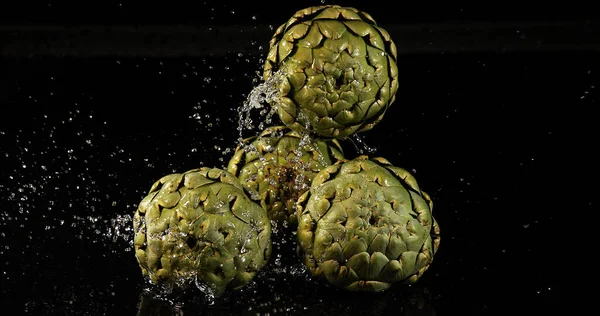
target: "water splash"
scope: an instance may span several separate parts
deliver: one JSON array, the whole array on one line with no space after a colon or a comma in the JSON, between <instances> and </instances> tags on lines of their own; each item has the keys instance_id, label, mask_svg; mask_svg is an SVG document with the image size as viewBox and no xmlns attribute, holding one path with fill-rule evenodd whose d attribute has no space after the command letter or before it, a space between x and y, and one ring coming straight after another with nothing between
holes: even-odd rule
<instances>
[{"instance_id":1,"label":"water splash","mask_svg":"<svg viewBox=\"0 0 600 316\"><path fill-rule=\"evenodd\" d=\"M360 155L365 154L365 152L369 154L374 154L377 152L377 148L372 147L368 146L361 136L357 134L353 134L350 139L355 148ZM358 148L360 147L356 145L358 144L363 147L362 148Z\"/></svg>"},{"instance_id":2,"label":"water splash","mask_svg":"<svg viewBox=\"0 0 600 316\"><path fill-rule=\"evenodd\" d=\"M196 286L205 296L206 301L207 305L214 305L216 297L215 294L211 288L206 284L199 279L201 278L196 277L195 280L195 284Z\"/></svg>"},{"instance_id":3,"label":"water splash","mask_svg":"<svg viewBox=\"0 0 600 316\"><path fill-rule=\"evenodd\" d=\"M311 138L310 133L310 123L308 119L304 119L305 123L304 129L301 133L301 138L299 144L297 149L296 147L295 154L293 159L293 163L296 173L296 177L294 180L294 190L300 191L308 189L308 185L305 177L305 173L309 168L308 164L304 163L301 158L306 153L312 151L318 152L318 156L324 160L321 153L317 150L315 145L315 140ZM305 113L300 113L299 119L303 119L302 115Z\"/></svg>"},{"instance_id":4,"label":"water splash","mask_svg":"<svg viewBox=\"0 0 600 316\"><path fill-rule=\"evenodd\" d=\"M116 217L110 220L111 224L108 229L105 235L108 238L112 240L112 242L116 243L120 241L124 241L131 246L133 245L133 234L134 236L133 227L133 223L132 216L128 214L124 215L117 214Z\"/></svg>"},{"instance_id":5,"label":"water splash","mask_svg":"<svg viewBox=\"0 0 600 316\"><path fill-rule=\"evenodd\" d=\"M258 124L259 130L263 130L266 127L265 124L271 124L273 115L276 113L280 98L280 87L285 77L283 69L274 73L266 80L255 86L249 94L247 98L237 110L238 112L238 125L237 129L239 134L238 143L239 145L244 146L243 135L244 130L252 130L256 127L251 116L253 110L260 110L259 115L265 119Z\"/></svg>"},{"instance_id":6,"label":"water splash","mask_svg":"<svg viewBox=\"0 0 600 316\"><path fill-rule=\"evenodd\" d=\"M262 152L257 150L251 141L244 140L244 133L251 130L256 134L261 132L271 125L281 99L281 86L289 70L290 64L271 74L269 78L255 85L243 103L236 109L238 116L238 137L237 142L238 150L243 150L247 153L253 153L258 154L258 159L264 163L269 163L264 157ZM293 158L289 160L290 166L294 169L293 190L302 191L308 189L310 185L306 178L306 171L309 171L311 164L303 161L303 157L309 154L318 160L318 164L324 166L328 165L326 154L320 151L317 143L318 139L311 137L311 129L310 120L301 113L298 120L305 123L301 132L298 146L293 151ZM213 305L218 298L214 291L195 274L190 273L180 276L171 282L167 282L162 286L157 286L148 282L146 288L147 292L151 288L158 292L153 294L157 298L168 299L175 289L193 286L203 293L203 297L208 305ZM303 278L310 279L310 274L302 263L294 264L284 263L284 258L280 250L273 259L273 265L268 269L264 269L260 272L272 276L266 279L278 279L283 276L294 278ZM273 236L277 237L273 242L275 247L295 249L295 230L290 237L283 233L288 230L286 221L279 228L276 222L272 222ZM121 216L112 220L113 231L111 230L112 238L124 238L133 239L131 216L125 217ZM265 137L282 138L286 130L277 130ZM246 188L252 199L256 200L260 199L258 192ZM228 148L220 152L224 156L232 151ZM248 251L244 244L240 250L241 255ZM267 152L278 149L274 148L263 148ZM202 118L199 114L195 117L200 123ZM250 290L254 281L245 288ZM246 260L246 256L242 256L241 261ZM215 146L216 150L221 151L220 147ZM123 225L129 225L127 230ZM276 181L273 185L279 185Z\"/></svg>"}]
</instances>

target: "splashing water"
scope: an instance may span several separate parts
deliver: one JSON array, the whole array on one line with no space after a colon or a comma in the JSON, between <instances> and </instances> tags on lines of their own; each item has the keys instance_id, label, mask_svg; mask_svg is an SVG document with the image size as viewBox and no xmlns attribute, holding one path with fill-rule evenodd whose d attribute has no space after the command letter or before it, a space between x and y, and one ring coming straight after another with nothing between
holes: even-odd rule
<instances>
[{"instance_id":1,"label":"splashing water","mask_svg":"<svg viewBox=\"0 0 600 316\"><path fill-rule=\"evenodd\" d=\"M238 120L238 137L237 142L238 150L243 150L247 153L257 153L261 162L267 162L261 152L250 142L244 140L244 132L258 129L257 133L261 132L270 125L280 103L280 88L292 64L290 64L273 73L269 78L261 82L253 88L242 105L237 108ZM299 120L306 122L304 128L300 133L300 141L297 148L293 149L293 157L289 162L294 170L293 189L299 191L308 189L310 184L306 180L305 172L309 170L311 164L303 162L303 156L309 153L317 153L313 157L317 158L320 165L328 165L325 155L319 149L317 142L310 134L310 122L306 117L302 117L303 113L299 113ZM210 287L201 280L194 274L185 274L176 279L174 283L169 282L161 287L147 282L146 292L151 292L155 298L168 301L175 288L184 288L189 285L193 285L204 294L204 299L208 305L214 305L217 296ZM293 277L310 278L307 270L302 263L289 266L282 263L281 253L275 255L273 262L274 266L270 269L261 271L262 274L275 275L284 274ZM132 216L118 216L111 221L113 228L108 231L112 239L122 238L129 240L129 245L133 246ZM289 247L288 243L293 244L296 238L292 236L283 235L273 244L282 247ZM283 129L272 133L268 137L281 138L286 133ZM260 199L258 191L247 189L253 200ZM277 223L272 222L273 235L277 235L279 229ZM221 154L229 154L232 150L226 149ZM246 252L245 246L241 248L240 253ZM261 122L255 122L257 113ZM251 283L247 288L249 292L252 288ZM283 222L284 229L287 223Z\"/></svg>"},{"instance_id":2,"label":"splashing water","mask_svg":"<svg viewBox=\"0 0 600 316\"><path fill-rule=\"evenodd\" d=\"M310 123L308 119L304 119L305 123L304 129L301 134L301 139L299 143L298 147L295 151L295 155L293 159L293 162L296 169L296 177L294 180L294 189L298 191L308 189L308 185L305 180L304 172L307 170L308 166L307 164L303 163L301 159L304 154L309 151L316 151L320 160L324 161L325 160L324 156L320 153L315 145L315 140L310 137L310 133L308 132L310 129ZM300 113L300 117L305 114Z\"/></svg>"},{"instance_id":3,"label":"splashing water","mask_svg":"<svg viewBox=\"0 0 600 316\"><path fill-rule=\"evenodd\" d=\"M197 276L195 279L195 284L198 289L203 293L205 294L205 299L207 300L207 304L210 305L214 305L215 303L215 295L212 289L198 278Z\"/></svg>"},{"instance_id":4,"label":"splashing water","mask_svg":"<svg viewBox=\"0 0 600 316\"><path fill-rule=\"evenodd\" d=\"M251 142L245 142L243 136L244 130L252 130L256 127L251 116L252 110L260 110L259 115L264 118L258 125L259 132L265 129L268 125L272 123L272 118L277 112L277 108L280 101L280 85L285 78L285 74L289 72L289 66L285 66L275 72L266 80L254 87L241 107L238 108L238 126L237 128L239 133L238 144L242 149L249 153L255 153L258 151L254 147ZM315 141L310 136L310 123L305 118L306 125L304 130L301 134L301 139L299 144L294 153L294 157L291 163L297 176L294 180L294 190L301 190L307 189L304 173L307 169L308 165L302 162L302 156L310 151L314 151L318 153L319 162L325 164L325 158L315 145ZM284 131L278 131L268 136L276 138L283 137ZM258 192L250 192L253 199L258 199ZM261 161L265 163L265 158L258 152Z\"/></svg>"},{"instance_id":5,"label":"splashing water","mask_svg":"<svg viewBox=\"0 0 600 316\"><path fill-rule=\"evenodd\" d=\"M271 124L273 115L276 113L279 102L280 95L280 91L279 87L284 79L284 73L282 69L274 73L266 80L253 88L241 107L238 108L238 134L239 132L238 144L244 147L243 134L243 130L253 130L255 126L251 116L252 110L260 110L259 114L264 117L264 121L260 122L258 126L259 130L263 130L265 128L265 124Z\"/></svg>"},{"instance_id":6,"label":"splashing water","mask_svg":"<svg viewBox=\"0 0 600 316\"><path fill-rule=\"evenodd\" d=\"M109 238L115 243L121 240L127 242L131 247L133 244L133 228L132 219L131 215L122 215L118 214L116 217L110 220L111 224L105 236Z\"/></svg>"},{"instance_id":7,"label":"splashing water","mask_svg":"<svg viewBox=\"0 0 600 316\"><path fill-rule=\"evenodd\" d=\"M351 139L352 143L355 147L355 148L360 154L364 154L366 150L367 154L374 154L377 152L377 148L375 148L368 146L361 136L357 134L353 134ZM360 148L356 145L357 143L361 145L363 147L361 148Z\"/></svg>"}]
</instances>

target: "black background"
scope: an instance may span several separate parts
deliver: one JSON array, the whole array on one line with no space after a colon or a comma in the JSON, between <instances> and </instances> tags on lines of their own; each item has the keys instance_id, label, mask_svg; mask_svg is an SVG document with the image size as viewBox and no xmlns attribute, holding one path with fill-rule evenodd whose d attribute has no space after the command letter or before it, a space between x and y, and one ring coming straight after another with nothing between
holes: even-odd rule
<instances>
[{"instance_id":1,"label":"black background","mask_svg":"<svg viewBox=\"0 0 600 316\"><path fill-rule=\"evenodd\" d=\"M130 216L153 182L167 174L204 166L221 167L227 163L237 137L237 109L255 84L264 57L237 52L216 56L176 58L79 58L48 56L0 57L0 238L2 305L21 313L74 315L175 313L180 305L186 315L208 312L278 314L320 313L327 314L494 314L498 312L552 312L575 309L582 304L572 299L584 255L576 249L585 239L588 217L595 206L591 184L597 91L599 85L600 59L596 50L541 51L408 54L399 56L400 82L396 100L378 126L362 135L364 142L393 163L412 171L421 187L434 198L434 214L442 229L441 247L423 281L409 290L399 286L380 296L356 294L335 290L293 271L300 267L293 258L271 263L249 288L210 303L198 292L158 299L143 294L146 287L130 247ZM108 3L96 4L1 4L0 23L4 25L151 24L201 24L222 25L281 24L298 9L321 2L247 2L240 4L225 1L188 6ZM504 5L472 7L400 6L392 10L381 1L337 3L354 6L371 14L384 29L387 24L400 24L517 21L590 21L593 11L580 7L545 7L519 8ZM347 141L348 155L355 154Z\"/></svg>"},{"instance_id":2,"label":"black background","mask_svg":"<svg viewBox=\"0 0 600 316\"><path fill-rule=\"evenodd\" d=\"M410 23L462 21L551 21L581 19L594 19L598 17L597 11L593 10L594 5L581 2L573 2L566 5L560 2L539 4L533 3L522 3L518 4L507 2L465 3L449 4L429 2L394 2L375 0L369 2L352 0L348 1L299 1L295 2L269 0L236 2L232 1L209 1L192 2L184 1L173 1L168 4L159 2L138 1L56 2L37 3L32 1L2 2L0 16L3 23L94 24L133 24L142 23L171 25L176 24L229 24L234 23L249 24L262 23L279 25L299 9L314 5L335 4L360 8L368 6L370 10L363 10L377 18L376 22L385 24L394 23L406 24Z\"/></svg>"}]
</instances>

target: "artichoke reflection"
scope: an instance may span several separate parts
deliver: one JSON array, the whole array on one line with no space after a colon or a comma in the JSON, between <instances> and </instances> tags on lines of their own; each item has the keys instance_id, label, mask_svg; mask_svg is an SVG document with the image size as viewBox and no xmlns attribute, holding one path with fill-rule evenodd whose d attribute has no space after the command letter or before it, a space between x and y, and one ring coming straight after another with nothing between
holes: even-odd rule
<instances>
[{"instance_id":1,"label":"artichoke reflection","mask_svg":"<svg viewBox=\"0 0 600 316\"><path fill-rule=\"evenodd\" d=\"M283 77L280 84L280 98L276 103L278 115L284 124L297 131L309 128L311 132L325 138L342 138L357 132L369 130L381 120L388 107L394 100L398 85L398 71L396 63L396 48L387 31L377 25L371 16L353 8L329 5L303 9L297 12L284 24L277 29L270 43L270 48L264 68L264 78L267 79L279 71Z\"/></svg>"},{"instance_id":2,"label":"artichoke reflection","mask_svg":"<svg viewBox=\"0 0 600 316\"><path fill-rule=\"evenodd\" d=\"M283 126L268 127L257 136L245 140L245 146L239 146L229 162L227 170L238 177L243 186L251 193L251 198L259 203L266 210L270 218L278 223L296 223L296 217L294 207L298 197L308 189L315 174L324 168L338 161L343 158L342 149L336 140L327 141L323 140L309 140Z\"/></svg>"},{"instance_id":3,"label":"artichoke reflection","mask_svg":"<svg viewBox=\"0 0 600 316\"><path fill-rule=\"evenodd\" d=\"M140 203L134 217L134 238L135 254L143 274L156 284L181 285L192 280L206 284L216 294L220 294L227 289L236 289L246 285L267 262L271 252L271 227L265 211L246 196L240 183L232 174L219 169L202 168L191 170L181 174L171 174L160 179L152 186L149 193Z\"/></svg>"},{"instance_id":4,"label":"artichoke reflection","mask_svg":"<svg viewBox=\"0 0 600 316\"><path fill-rule=\"evenodd\" d=\"M324 277L335 286L356 291L383 291L396 282L415 283L428 268L439 245L439 227L432 215L432 201L426 193L421 191L414 177L405 170L391 165L388 161L382 158L368 159L365 155L355 159L327 167L315 176L310 190L300 197L298 204L298 231L299 249L307 266L315 276Z\"/></svg>"}]
</instances>

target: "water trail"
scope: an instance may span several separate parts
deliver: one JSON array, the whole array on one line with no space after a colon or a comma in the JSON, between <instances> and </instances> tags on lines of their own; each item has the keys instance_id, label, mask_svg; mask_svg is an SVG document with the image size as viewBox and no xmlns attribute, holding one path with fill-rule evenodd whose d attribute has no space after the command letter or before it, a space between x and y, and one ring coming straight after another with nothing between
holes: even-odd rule
<instances>
[{"instance_id":1,"label":"water trail","mask_svg":"<svg viewBox=\"0 0 600 316\"><path fill-rule=\"evenodd\" d=\"M197 277L195 277L195 284L198 289L205 295L204 299L205 298L207 305L214 305L216 297L215 294L211 288Z\"/></svg>"},{"instance_id":2,"label":"water trail","mask_svg":"<svg viewBox=\"0 0 600 316\"><path fill-rule=\"evenodd\" d=\"M310 123L308 119L304 117L305 125L303 130L301 133L301 138L297 149L296 147L293 163L296 173L296 177L294 180L294 189L298 191L308 189L308 185L305 179L305 172L308 168L308 164L303 163L302 156L307 152L311 150L316 150L317 146L314 145L314 140L310 136ZM299 112L299 119L302 120L303 113ZM305 151L305 147L307 148Z\"/></svg>"},{"instance_id":3,"label":"water trail","mask_svg":"<svg viewBox=\"0 0 600 316\"><path fill-rule=\"evenodd\" d=\"M242 105L238 109L238 125L237 129L239 134L238 143L240 146L245 147L243 140L243 134L244 130L252 130L256 127L251 116L253 110L260 110L259 115L265 119L258 124L259 131L262 131L266 127L265 124L271 124L273 115L276 113L279 102L280 94L280 90L279 90L282 80L284 80L283 70L279 70L273 74L266 80L254 87Z\"/></svg>"},{"instance_id":4,"label":"water trail","mask_svg":"<svg viewBox=\"0 0 600 316\"><path fill-rule=\"evenodd\" d=\"M377 148L372 147L368 146L361 136L357 134L353 134L350 139L352 143L355 147L359 154L365 154L365 150L368 154L374 154L377 152ZM363 147L361 148L360 148L356 145L357 143L361 145Z\"/></svg>"}]
</instances>

